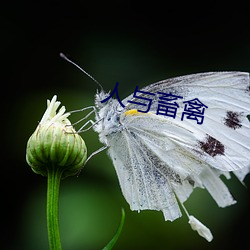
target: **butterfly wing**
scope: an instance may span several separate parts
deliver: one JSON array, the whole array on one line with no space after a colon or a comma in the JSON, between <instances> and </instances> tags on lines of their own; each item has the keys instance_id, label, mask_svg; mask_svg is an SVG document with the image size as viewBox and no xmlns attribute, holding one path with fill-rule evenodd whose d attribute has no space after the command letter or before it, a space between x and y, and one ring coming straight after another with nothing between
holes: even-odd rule
<instances>
[{"instance_id":1,"label":"butterfly wing","mask_svg":"<svg viewBox=\"0 0 250 250\"><path fill-rule=\"evenodd\" d=\"M179 77L166 80L152 84L142 89L142 91L153 93L161 92L168 93L170 92L175 95L183 96L183 99L175 101L179 106L175 119L163 115L166 120L171 121L175 124L194 133L196 138L192 149L197 151L202 159L217 169L225 171L230 171L239 170L245 168L249 168L250 132L250 124L247 116L250 112L250 94L249 77L248 73L236 72L213 72L207 73L197 74ZM197 124L195 120L185 119L181 120L184 107L183 102L194 99L197 98L208 107L204 114L204 120L202 124ZM151 104L150 112L156 113L158 106L157 100ZM132 100L147 104L147 100L138 100L131 95L124 101ZM126 110L142 108L134 104L130 104L126 105ZM145 94L138 94L139 97L149 97Z\"/></svg>"},{"instance_id":2,"label":"butterfly wing","mask_svg":"<svg viewBox=\"0 0 250 250\"><path fill-rule=\"evenodd\" d=\"M145 151L145 144L141 139L133 135L133 132L126 130L121 133L112 135L109 141L110 145L108 151L115 167L123 194L130 206L131 210L136 210L138 211L147 209L156 210L160 210L164 213L166 220L170 220L172 221L181 216L181 213L174 193L170 184L170 179L169 174L165 176L160 175L154 164L156 164L155 159L152 158L153 156L150 151ZM171 170L166 168L164 168L165 173ZM158 167L160 167L160 162L157 161ZM171 177L178 179L178 175L175 177Z\"/></svg>"},{"instance_id":3,"label":"butterfly wing","mask_svg":"<svg viewBox=\"0 0 250 250\"><path fill-rule=\"evenodd\" d=\"M227 188L220 178L222 172L228 177L225 171L234 171L241 181L249 171L250 165L249 161L250 149L250 133L249 122L246 117L249 113L250 108L249 85L248 74L236 72L224 72L220 73L213 73L199 74L171 79L150 85L141 91L155 93L159 91L183 96L182 100L178 102L180 109L177 113L175 119L165 116L156 114L157 108L157 102L153 102L149 113L142 113L134 111L138 106L129 102L120 118L120 123L126 128L118 133L113 133L108 136L109 146L109 153L113 161L118 176L122 191L132 210L140 210L147 209L162 210L166 220L173 220L179 217L181 213L176 198L183 202L188 198L194 187L198 186L207 189L219 206L224 207L235 202ZM181 122L181 110L183 101L191 100L197 97L208 107L205 112L203 125L197 124L195 120L186 119ZM148 95L141 93L137 99L130 96L125 100L134 100L147 103L147 100L140 99Z\"/></svg>"}]
</instances>

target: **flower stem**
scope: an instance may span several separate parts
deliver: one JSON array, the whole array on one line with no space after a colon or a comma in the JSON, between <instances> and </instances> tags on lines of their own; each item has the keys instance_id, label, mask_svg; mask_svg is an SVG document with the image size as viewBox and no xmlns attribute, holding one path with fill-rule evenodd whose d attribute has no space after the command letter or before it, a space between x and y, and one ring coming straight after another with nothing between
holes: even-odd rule
<instances>
[{"instance_id":1,"label":"flower stem","mask_svg":"<svg viewBox=\"0 0 250 250\"><path fill-rule=\"evenodd\" d=\"M54 166L53 168L49 167L48 170L47 194L47 223L48 235L50 250L61 250L60 232L59 229L59 210L58 212L59 204L59 194L60 182L62 174L63 171L59 168Z\"/></svg>"}]
</instances>

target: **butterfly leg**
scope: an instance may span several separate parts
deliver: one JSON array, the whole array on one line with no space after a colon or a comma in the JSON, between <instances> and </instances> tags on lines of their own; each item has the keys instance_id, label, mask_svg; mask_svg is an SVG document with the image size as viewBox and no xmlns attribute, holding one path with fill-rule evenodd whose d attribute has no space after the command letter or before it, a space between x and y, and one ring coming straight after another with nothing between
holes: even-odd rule
<instances>
[{"instance_id":1,"label":"butterfly leg","mask_svg":"<svg viewBox=\"0 0 250 250\"><path fill-rule=\"evenodd\" d=\"M108 148L108 146L102 146L102 147L90 154L90 155L85 162L84 164L85 166L87 162L95 155L99 153Z\"/></svg>"},{"instance_id":2,"label":"butterfly leg","mask_svg":"<svg viewBox=\"0 0 250 250\"><path fill-rule=\"evenodd\" d=\"M90 155L86 160L84 163L84 164L77 174L78 177L83 168L90 159L95 155L99 153L108 148L108 146L104 146L102 147L90 154Z\"/></svg>"},{"instance_id":3,"label":"butterfly leg","mask_svg":"<svg viewBox=\"0 0 250 250\"><path fill-rule=\"evenodd\" d=\"M79 120L75 123L72 125L75 125L79 123L88 118L91 114L95 113L96 115L96 108L93 106L88 106L90 107L86 107L78 110L70 111L70 114L78 112L80 112L90 109L92 109L88 114Z\"/></svg>"},{"instance_id":4,"label":"butterfly leg","mask_svg":"<svg viewBox=\"0 0 250 250\"><path fill-rule=\"evenodd\" d=\"M90 120L88 121L84 124L78 129L77 133L80 133L85 132L91 129L97 122L92 122L94 121ZM91 124L89 127L85 128L90 122Z\"/></svg>"},{"instance_id":5,"label":"butterfly leg","mask_svg":"<svg viewBox=\"0 0 250 250\"><path fill-rule=\"evenodd\" d=\"M95 106L88 106L90 107L86 107L81 109L70 111L70 113L71 113L81 112L89 109L93 109L96 113L96 109ZM92 111L91 110L91 112L92 112Z\"/></svg>"},{"instance_id":6,"label":"butterfly leg","mask_svg":"<svg viewBox=\"0 0 250 250\"><path fill-rule=\"evenodd\" d=\"M96 116L97 114L95 106L88 106L90 107L86 107L78 110L71 111L70 114L78 112L82 112L89 109L92 109L89 113L79 120L73 124L72 125L74 126L80 123L88 118L94 113ZM98 122L100 121L94 122L93 120L89 120L81 126L78 130L77 133L79 133L87 131L93 127L97 122ZM91 127L90 125L89 127L85 129L85 127L89 124L91 123Z\"/></svg>"}]
</instances>

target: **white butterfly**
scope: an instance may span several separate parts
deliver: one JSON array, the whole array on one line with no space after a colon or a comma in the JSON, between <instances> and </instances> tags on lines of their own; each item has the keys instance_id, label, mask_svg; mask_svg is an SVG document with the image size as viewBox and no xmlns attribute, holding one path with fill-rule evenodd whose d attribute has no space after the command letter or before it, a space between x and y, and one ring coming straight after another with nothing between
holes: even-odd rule
<instances>
[{"instance_id":1,"label":"white butterfly","mask_svg":"<svg viewBox=\"0 0 250 250\"><path fill-rule=\"evenodd\" d=\"M236 72L213 72L189 75L165 80L152 84L140 90L151 93L164 92L184 97L180 100L175 100L181 108L184 101L198 98L208 107L205 112L203 124L197 124L196 120L187 119L181 120L182 110L178 109L175 119L162 115L156 115L157 103L153 102L148 113L137 112L138 105L126 102L130 100L145 103L140 97L149 97L141 92L136 99L131 95L122 101L127 105L123 109L117 99L110 99L105 103L101 103L108 95L103 91L97 93L95 102L96 106L96 122L93 128L99 135L100 140L107 148L117 173L122 192L132 210L161 210L166 220L173 221L182 215L177 200L183 205L195 187L206 188L220 207L224 207L236 203L228 189L219 176L224 174L228 179L232 171L241 182L250 170L250 123L247 116L250 112L250 89L248 73ZM212 235L208 229L192 216L188 214L192 228L208 240L212 240Z\"/></svg>"},{"instance_id":2,"label":"white butterfly","mask_svg":"<svg viewBox=\"0 0 250 250\"><path fill-rule=\"evenodd\" d=\"M110 95L102 90L96 94L94 111L96 115L96 122L90 121L85 124L91 122L95 131L99 134L99 139L105 146L91 155L88 159L101 150L108 148L108 153L111 158L115 168L123 194L130 206L131 210L161 210L166 220L173 221L181 216L180 204L189 218L189 222L192 228L209 241L213 238L210 230L193 216L189 214L183 204L196 187L205 188L221 208L236 203L220 176L224 175L230 179L230 173L234 173L241 182L250 171L250 123L247 117L250 113L250 91L249 74L241 72L209 72L178 77L165 80L152 84L142 89L134 98L132 94L123 101L124 109L116 99L110 98L106 103L102 102ZM164 115L157 114L158 103L153 101L149 112L143 113L138 111L138 105L130 102L148 103L148 93L154 93L156 97L158 92L170 93L184 98L175 101L178 107L175 118ZM202 124L193 119L181 119L185 101L193 100L197 98L205 104L207 108L204 114L204 120ZM85 73L95 81L90 75L80 68ZM63 56L67 60L79 67Z\"/></svg>"}]
</instances>

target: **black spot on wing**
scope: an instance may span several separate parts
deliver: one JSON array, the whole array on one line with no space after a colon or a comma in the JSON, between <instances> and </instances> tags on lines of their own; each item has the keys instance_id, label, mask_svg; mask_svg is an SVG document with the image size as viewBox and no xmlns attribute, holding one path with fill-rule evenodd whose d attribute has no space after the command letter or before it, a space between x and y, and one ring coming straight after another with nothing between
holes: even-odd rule
<instances>
[{"instance_id":1,"label":"black spot on wing","mask_svg":"<svg viewBox=\"0 0 250 250\"><path fill-rule=\"evenodd\" d=\"M242 114L238 112L228 111L227 110L227 114L225 118L224 119L224 124L228 127L234 129L234 130L239 128L243 125L241 125L241 120Z\"/></svg>"},{"instance_id":2,"label":"black spot on wing","mask_svg":"<svg viewBox=\"0 0 250 250\"><path fill-rule=\"evenodd\" d=\"M250 94L250 85L248 85L246 91L246 92Z\"/></svg>"},{"instance_id":3,"label":"black spot on wing","mask_svg":"<svg viewBox=\"0 0 250 250\"><path fill-rule=\"evenodd\" d=\"M190 185L194 187L195 183L195 181L189 176L186 178Z\"/></svg>"},{"instance_id":4,"label":"black spot on wing","mask_svg":"<svg viewBox=\"0 0 250 250\"><path fill-rule=\"evenodd\" d=\"M205 152L211 156L214 157L217 155L224 155L224 150L225 152L224 146L221 142L212 137L208 135L207 136L205 140L206 141L200 141L199 144L200 148Z\"/></svg>"}]
</instances>

